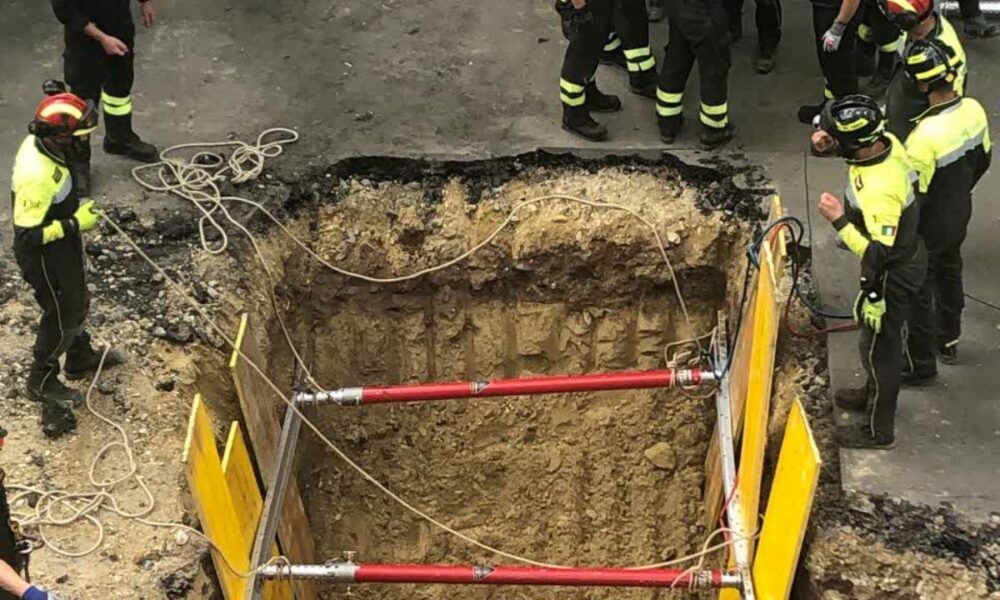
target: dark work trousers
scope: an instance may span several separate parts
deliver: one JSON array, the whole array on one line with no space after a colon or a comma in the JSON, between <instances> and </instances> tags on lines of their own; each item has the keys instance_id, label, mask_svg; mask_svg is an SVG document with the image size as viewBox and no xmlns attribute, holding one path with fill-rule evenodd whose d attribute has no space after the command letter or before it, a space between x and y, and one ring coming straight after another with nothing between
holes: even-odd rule
<instances>
[{"instance_id":1,"label":"dark work trousers","mask_svg":"<svg viewBox=\"0 0 1000 600\"><path fill-rule=\"evenodd\" d=\"M42 385L47 378L57 376L60 370L59 359L64 353L70 361L92 354L89 337L84 328L84 323L89 310L90 300L86 284L82 238L78 232L67 235L62 239L46 244L40 249L15 248L15 255L23 278L32 287L35 298L42 310L42 314L36 334L30 377L33 384Z\"/></svg>"},{"instance_id":2,"label":"dark work trousers","mask_svg":"<svg viewBox=\"0 0 1000 600\"><path fill-rule=\"evenodd\" d=\"M683 93L694 63L698 62L701 102L701 122L705 127L720 128L728 124L728 75L731 64L728 19L721 1L699 0L667 0L667 10L669 25L669 36L659 80L657 110L661 119L679 116Z\"/></svg>"},{"instance_id":3,"label":"dark work trousers","mask_svg":"<svg viewBox=\"0 0 1000 600\"><path fill-rule=\"evenodd\" d=\"M648 12L645 0L613 0L613 27L619 38L626 57L627 65L630 74L651 70L655 66L650 47Z\"/></svg>"},{"instance_id":4,"label":"dark work trousers","mask_svg":"<svg viewBox=\"0 0 1000 600\"><path fill-rule=\"evenodd\" d=\"M86 36L67 34L64 55L64 78L74 93L101 106L104 113L107 137L116 140L124 140L132 135L131 114L131 92L134 81L134 26L129 26L116 33L110 33L123 41L129 48L129 52L123 57L107 55L100 44Z\"/></svg>"},{"instance_id":5,"label":"dark work trousers","mask_svg":"<svg viewBox=\"0 0 1000 600\"><path fill-rule=\"evenodd\" d=\"M777 47L781 39L782 17L782 6L780 0L755 0L755 22L758 38L758 46L763 54L772 54ZM725 5L730 21L735 22L741 20L744 6L744 0L726 0Z\"/></svg>"},{"instance_id":6,"label":"dark work trousers","mask_svg":"<svg viewBox=\"0 0 1000 600\"><path fill-rule=\"evenodd\" d=\"M962 18L965 19L971 19L980 16L982 13L979 0L959 0L959 6Z\"/></svg>"},{"instance_id":7,"label":"dark work trousers","mask_svg":"<svg viewBox=\"0 0 1000 600\"><path fill-rule=\"evenodd\" d=\"M961 336L961 317L965 304L963 281L963 263L961 247L964 242L972 212L970 196L965 198L948 198L948 205L940 207L930 204L930 198L921 213L921 235L928 249L928 270L927 277L915 301L913 316L908 325L907 353L913 371L924 373L936 370L936 355L939 348L956 343Z\"/></svg>"},{"instance_id":8,"label":"dark work trousers","mask_svg":"<svg viewBox=\"0 0 1000 600\"><path fill-rule=\"evenodd\" d=\"M564 106L573 107L581 107L586 99L584 89L593 78L599 63L601 52L611 31L613 0L592 0L587 2L585 14L578 13L573 10L569 0L557 0L556 7L562 19L563 31L569 42L560 73L561 80L560 85L561 98Z\"/></svg>"},{"instance_id":9,"label":"dark work trousers","mask_svg":"<svg viewBox=\"0 0 1000 600\"><path fill-rule=\"evenodd\" d=\"M816 50L824 80L824 99L830 100L858 92L858 80L857 69L854 57L857 35L857 27L855 23L848 24L838 49L833 52L824 52L822 37L834 23L839 12L839 8L835 7L818 6L813 3L812 8Z\"/></svg>"},{"instance_id":10,"label":"dark work trousers","mask_svg":"<svg viewBox=\"0 0 1000 600\"><path fill-rule=\"evenodd\" d=\"M883 297L886 302L886 311L882 319L881 330L878 334L862 324L859 345L861 360L867 374L867 389L874 400L869 417L870 434L879 437L894 436L894 422L903 365L903 324L912 319L911 299L922 286L926 272L926 252L921 242L912 260L891 269L886 276Z\"/></svg>"}]
</instances>

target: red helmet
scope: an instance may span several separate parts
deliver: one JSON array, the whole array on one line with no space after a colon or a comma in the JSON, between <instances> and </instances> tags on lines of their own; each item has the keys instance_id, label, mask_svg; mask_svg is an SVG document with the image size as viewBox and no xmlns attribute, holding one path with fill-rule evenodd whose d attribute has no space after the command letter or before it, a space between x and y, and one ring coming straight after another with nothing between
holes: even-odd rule
<instances>
[{"instance_id":1,"label":"red helmet","mask_svg":"<svg viewBox=\"0 0 1000 600\"><path fill-rule=\"evenodd\" d=\"M62 135L83 136L90 134L97 127L98 115L93 101L86 101L72 93L56 93L43 99L36 110L35 119L29 126L29 131L40 137L46 137Z\"/></svg>"},{"instance_id":2,"label":"red helmet","mask_svg":"<svg viewBox=\"0 0 1000 600\"><path fill-rule=\"evenodd\" d=\"M911 29L919 24L930 15L933 9L933 0L878 0L878 5L881 11L892 24L904 31Z\"/></svg>"}]
</instances>

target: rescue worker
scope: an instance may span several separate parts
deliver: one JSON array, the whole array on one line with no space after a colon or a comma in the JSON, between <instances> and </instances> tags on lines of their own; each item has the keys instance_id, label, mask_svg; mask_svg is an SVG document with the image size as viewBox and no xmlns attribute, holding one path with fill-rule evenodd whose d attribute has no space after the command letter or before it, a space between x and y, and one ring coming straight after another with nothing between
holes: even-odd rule
<instances>
[{"instance_id":1,"label":"rescue worker","mask_svg":"<svg viewBox=\"0 0 1000 600\"><path fill-rule=\"evenodd\" d=\"M890 22L905 33L907 44L924 39L938 39L953 50L951 60L958 71L952 86L959 96L964 95L968 70L966 54L951 23L943 16L933 11L933 0L878 0L880 10ZM887 129L900 139L906 139L915 124L914 120L928 108L928 98L900 68L893 77L886 95L886 115L888 120Z\"/></svg>"},{"instance_id":2,"label":"rescue worker","mask_svg":"<svg viewBox=\"0 0 1000 600\"><path fill-rule=\"evenodd\" d=\"M909 311L910 299L923 283L926 266L926 253L918 232L919 206L916 196L917 174L909 164L903 145L886 130L880 106L871 97L852 95L832 101L820 116L820 128L813 136L814 150L823 153L833 151L845 158L849 166L846 189L847 207L831 193L822 193L818 210L832 224L847 247L861 258L860 290L855 307L855 318L861 325L860 348L861 361L868 375L866 383L862 388L837 390L835 397L837 405L848 410L867 411L867 421L862 428L845 428L839 433L843 447L889 449L895 442L894 420L903 360L902 328Z\"/></svg>"},{"instance_id":3,"label":"rescue worker","mask_svg":"<svg viewBox=\"0 0 1000 600\"><path fill-rule=\"evenodd\" d=\"M659 81L656 108L661 140L667 144L673 143L683 124L683 96L687 81L694 64L698 63L701 104L699 114L701 125L700 143L706 148L714 148L732 140L734 130L728 118L728 77L731 61L727 14L722 0L666 0L669 25L669 37Z\"/></svg>"},{"instance_id":4,"label":"rescue worker","mask_svg":"<svg viewBox=\"0 0 1000 600\"><path fill-rule=\"evenodd\" d=\"M628 74L630 92L652 99L656 97L657 75L655 58L651 51L649 33L649 22L645 0L612 0L612 29L602 50L600 62L620 68Z\"/></svg>"},{"instance_id":5,"label":"rescue worker","mask_svg":"<svg viewBox=\"0 0 1000 600\"><path fill-rule=\"evenodd\" d=\"M937 39L915 41L908 49L904 63L907 77L928 97L929 108L917 118L917 123L906 142L907 153L920 176L920 186L927 196L921 212L919 229L928 251L928 277L916 301L917 309L908 324L908 368L904 370L904 382L918 384L931 381L937 373L936 352L947 365L956 363L964 298L961 249L972 213L972 190L991 164L991 142L986 112L980 103L971 98L959 96L953 87L960 74L952 60L953 50Z\"/></svg>"},{"instance_id":6,"label":"rescue worker","mask_svg":"<svg viewBox=\"0 0 1000 600\"><path fill-rule=\"evenodd\" d=\"M854 55L857 37L857 25L854 18L862 0L812 0L812 16L817 55L824 81L823 100L817 104L802 105L798 110L798 120L805 124L813 124L829 101L858 93L858 82L857 65Z\"/></svg>"},{"instance_id":7,"label":"rescue worker","mask_svg":"<svg viewBox=\"0 0 1000 600\"><path fill-rule=\"evenodd\" d=\"M591 141L604 141L608 135L606 127L593 119L590 112L615 112L621 109L621 100L617 96L604 94L598 89L594 79L604 45L610 33L612 17L612 0L556 0L556 10L560 14L563 33L569 41L560 73L560 97L563 109L562 122L563 129Z\"/></svg>"},{"instance_id":8,"label":"rescue worker","mask_svg":"<svg viewBox=\"0 0 1000 600\"><path fill-rule=\"evenodd\" d=\"M755 71L760 74L766 74L774 69L774 55L781 38L782 16L782 8L780 0L755 0L755 21L758 37L758 50L754 62ZM733 44L742 37L742 19L744 0L726 0L725 4L728 15L731 38Z\"/></svg>"},{"instance_id":9,"label":"rescue worker","mask_svg":"<svg viewBox=\"0 0 1000 600\"><path fill-rule=\"evenodd\" d=\"M134 78L135 29L128 0L50 0L57 19L64 25L64 78L78 97L102 104L106 128L103 146L105 153L124 156L143 162L151 162L157 159L156 147L145 142L135 133L132 124L132 101L131 94ZM80 148L71 166L79 192L84 196L90 195L90 162L91 152L89 136L80 136L77 141ZM139 0L141 20L146 28L151 27L156 20L155 0Z\"/></svg>"},{"instance_id":10,"label":"rescue worker","mask_svg":"<svg viewBox=\"0 0 1000 600\"><path fill-rule=\"evenodd\" d=\"M76 421L72 408L83 400L80 393L64 385L59 378L60 370L59 358L66 353L65 374L70 379L83 378L96 369L100 356L91 346L84 324L89 307L81 233L96 227L99 217L93 211L93 200L81 200L67 165L79 147L76 140L96 130L98 114L95 104L70 93L55 93L44 98L38 106L26 137L16 155L12 178L12 207L14 231L14 254L22 276L31 286L42 313L33 349L33 359L26 385L28 398L42 403L43 431L48 437L56 438L75 429ZM112 350L104 361L106 367L122 363L125 358Z\"/></svg>"}]
</instances>

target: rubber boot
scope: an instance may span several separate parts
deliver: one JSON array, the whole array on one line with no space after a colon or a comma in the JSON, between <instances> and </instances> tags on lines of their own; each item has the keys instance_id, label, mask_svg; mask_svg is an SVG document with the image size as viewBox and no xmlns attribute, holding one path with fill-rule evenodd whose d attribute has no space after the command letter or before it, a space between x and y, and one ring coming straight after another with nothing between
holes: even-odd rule
<instances>
[{"instance_id":1,"label":"rubber boot","mask_svg":"<svg viewBox=\"0 0 1000 600\"><path fill-rule=\"evenodd\" d=\"M76 354L68 352L64 369L65 379L70 380L78 380L87 377L95 372L100 364L103 350L97 351L91 349L90 352ZM124 353L116 349L110 349L104 359L102 370L106 370L112 367L126 363L126 358Z\"/></svg>"},{"instance_id":2,"label":"rubber boot","mask_svg":"<svg viewBox=\"0 0 1000 600\"><path fill-rule=\"evenodd\" d=\"M703 148L708 149L714 149L728 142L733 138L735 129L731 124L727 124L725 127L719 128L704 126L703 124L700 137L700 141Z\"/></svg>"},{"instance_id":3,"label":"rubber boot","mask_svg":"<svg viewBox=\"0 0 1000 600\"><path fill-rule=\"evenodd\" d=\"M622 102L618 96L606 94L602 93L597 87L596 82L592 81L585 85L585 94L586 100L584 106L589 112L608 113L616 112L622 109Z\"/></svg>"},{"instance_id":4,"label":"rubber boot","mask_svg":"<svg viewBox=\"0 0 1000 600\"><path fill-rule=\"evenodd\" d=\"M658 82L658 75L654 69L629 74L629 88L632 93L655 100Z\"/></svg>"},{"instance_id":5,"label":"rubber boot","mask_svg":"<svg viewBox=\"0 0 1000 600\"><path fill-rule=\"evenodd\" d=\"M592 118L586 106L573 107L563 104L562 128L569 132L591 141L602 141L606 140L608 136L608 132L605 126L599 123Z\"/></svg>"},{"instance_id":6,"label":"rubber boot","mask_svg":"<svg viewBox=\"0 0 1000 600\"><path fill-rule=\"evenodd\" d=\"M683 125L683 116L679 115L670 117L657 117L658 125L660 133L660 138L663 143L668 144L673 144Z\"/></svg>"},{"instance_id":7,"label":"rubber boot","mask_svg":"<svg viewBox=\"0 0 1000 600\"><path fill-rule=\"evenodd\" d=\"M77 426L77 421L70 402L63 400L54 398L48 399L43 400L42 413L42 429L45 436L51 439L56 439L76 430Z\"/></svg>"},{"instance_id":8,"label":"rubber boot","mask_svg":"<svg viewBox=\"0 0 1000 600\"><path fill-rule=\"evenodd\" d=\"M958 364L957 342L949 344L941 346L938 350L938 356L942 363L949 365L953 365Z\"/></svg>"},{"instance_id":9,"label":"rubber boot","mask_svg":"<svg viewBox=\"0 0 1000 600\"><path fill-rule=\"evenodd\" d=\"M132 129L132 114L118 116L105 113L106 133L103 143L103 149L108 154L125 156L134 160L147 163L155 162L158 156L156 147L142 140Z\"/></svg>"},{"instance_id":10,"label":"rubber boot","mask_svg":"<svg viewBox=\"0 0 1000 600\"><path fill-rule=\"evenodd\" d=\"M901 385L909 387L921 387L929 385L935 382L937 375L937 370L912 370L906 365L901 372Z\"/></svg>"},{"instance_id":11,"label":"rubber boot","mask_svg":"<svg viewBox=\"0 0 1000 600\"><path fill-rule=\"evenodd\" d=\"M964 31L966 35L972 38L991 38L1000 35L1000 26L996 25L992 25L987 22L984 15L980 15L970 19L966 19L964 23Z\"/></svg>"},{"instance_id":12,"label":"rubber boot","mask_svg":"<svg viewBox=\"0 0 1000 600\"><path fill-rule=\"evenodd\" d=\"M867 386L859 388L846 388L837 390L834 395L835 405L844 410L858 412L863 412L867 410L871 395Z\"/></svg>"},{"instance_id":13,"label":"rubber boot","mask_svg":"<svg viewBox=\"0 0 1000 600\"><path fill-rule=\"evenodd\" d=\"M825 101L815 105L803 105L798 108L798 120L802 123L808 125L813 125L815 118L819 116L825 107L826 103Z\"/></svg>"},{"instance_id":14,"label":"rubber boot","mask_svg":"<svg viewBox=\"0 0 1000 600\"><path fill-rule=\"evenodd\" d=\"M889 450L895 447L895 438L894 433L890 433L878 432L873 436L869 427L867 424L862 425L854 424L853 425L838 427L837 434L839 445L844 448Z\"/></svg>"},{"instance_id":15,"label":"rubber boot","mask_svg":"<svg viewBox=\"0 0 1000 600\"><path fill-rule=\"evenodd\" d=\"M34 366L30 369L26 387L26 395L31 401L42 402L53 400L58 400L72 406L79 406L83 400L82 394L78 391L68 387L58 378L59 372L58 365L46 365L39 367Z\"/></svg>"},{"instance_id":16,"label":"rubber boot","mask_svg":"<svg viewBox=\"0 0 1000 600\"><path fill-rule=\"evenodd\" d=\"M775 66L774 57L775 49L771 49L760 49L754 63L755 71L759 74L766 74L771 72Z\"/></svg>"},{"instance_id":17,"label":"rubber boot","mask_svg":"<svg viewBox=\"0 0 1000 600\"><path fill-rule=\"evenodd\" d=\"M67 166L71 174L77 196L81 198L89 197L91 194L91 179L90 175L91 161L91 147L90 136L86 136L82 138L77 138L67 162Z\"/></svg>"}]
</instances>

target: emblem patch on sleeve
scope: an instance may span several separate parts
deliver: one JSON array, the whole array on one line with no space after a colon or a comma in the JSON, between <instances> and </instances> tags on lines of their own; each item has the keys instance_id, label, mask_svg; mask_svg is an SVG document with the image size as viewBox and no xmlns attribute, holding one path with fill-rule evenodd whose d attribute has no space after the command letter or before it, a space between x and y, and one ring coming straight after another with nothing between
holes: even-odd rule
<instances>
[{"instance_id":1,"label":"emblem patch on sleeve","mask_svg":"<svg viewBox=\"0 0 1000 600\"><path fill-rule=\"evenodd\" d=\"M881 232L883 236L890 237L895 237L897 232L897 227L888 225L883 225Z\"/></svg>"}]
</instances>

